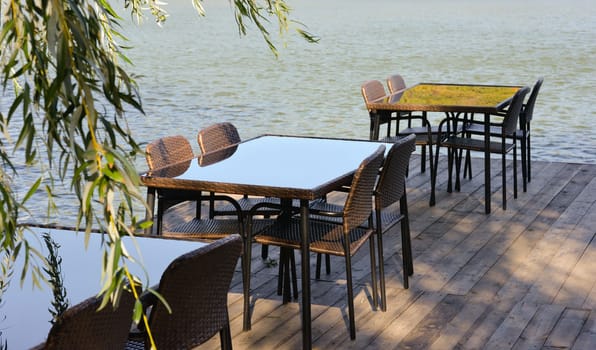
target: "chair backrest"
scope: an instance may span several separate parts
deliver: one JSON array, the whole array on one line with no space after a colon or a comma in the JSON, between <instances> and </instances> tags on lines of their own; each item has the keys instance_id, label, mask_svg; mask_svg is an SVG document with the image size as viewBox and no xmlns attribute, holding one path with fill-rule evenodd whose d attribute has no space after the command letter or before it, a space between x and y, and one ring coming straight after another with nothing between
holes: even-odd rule
<instances>
[{"instance_id":1,"label":"chair backrest","mask_svg":"<svg viewBox=\"0 0 596 350\"><path fill-rule=\"evenodd\" d=\"M412 152L415 150L415 144L416 138L414 134L410 134L394 143L388 152L386 157L374 192L375 196L375 210L381 210L399 201L403 196L405 189L405 181Z\"/></svg>"},{"instance_id":2,"label":"chair backrest","mask_svg":"<svg viewBox=\"0 0 596 350\"><path fill-rule=\"evenodd\" d=\"M59 316L49 332L46 342L41 348L46 349L123 349L127 341L132 321L133 308L135 300L131 292L123 291L117 307L114 309L110 303L101 310L97 310L101 304L101 298L92 297L66 310L63 314Z\"/></svg>"},{"instance_id":3,"label":"chair backrest","mask_svg":"<svg viewBox=\"0 0 596 350\"><path fill-rule=\"evenodd\" d=\"M517 130L517 126L519 115L521 111L525 97L531 88L525 86L518 90L514 96L507 110L507 113L504 118L503 121L502 131L504 135L510 136Z\"/></svg>"},{"instance_id":4,"label":"chair backrest","mask_svg":"<svg viewBox=\"0 0 596 350\"><path fill-rule=\"evenodd\" d=\"M217 123L200 130L197 137L198 144L203 154L215 151L234 144L240 143L241 141L237 128L232 124L228 122L220 122L222 123Z\"/></svg>"},{"instance_id":5,"label":"chair backrest","mask_svg":"<svg viewBox=\"0 0 596 350\"><path fill-rule=\"evenodd\" d=\"M375 152L363 160L354 175L348 196L345 203L343 213L343 224L344 232L348 232L360 225L369 218L372 212L372 196L378 173L384 158L385 146L381 144Z\"/></svg>"},{"instance_id":6,"label":"chair backrest","mask_svg":"<svg viewBox=\"0 0 596 350\"><path fill-rule=\"evenodd\" d=\"M369 80L361 85L361 92L366 104L368 103L385 96L386 94L383 84L377 80Z\"/></svg>"},{"instance_id":7,"label":"chair backrest","mask_svg":"<svg viewBox=\"0 0 596 350\"><path fill-rule=\"evenodd\" d=\"M186 161L195 157L189 141L183 136L177 135L175 136L169 136L158 139L149 144L146 149L146 160L150 170L156 169L182 161Z\"/></svg>"},{"instance_id":8,"label":"chair backrest","mask_svg":"<svg viewBox=\"0 0 596 350\"><path fill-rule=\"evenodd\" d=\"M149 322L151 331L158 349L188 349L193 348L203 343L229 324L227 304L227 297L234 271L242 251L243 243L241 236L233 234L181 256L174 260L164 272L161 278L158 291L165 299L171 308L171 313L160 301L152 308Z\"/></svg>"},{"instance_id":9,"label":"chair backrest","mask_svg":"<svg viewBox=\"0 0 596 350\"><path fill-rule=\"evenodd\" d=\"M390 75L387 79L387 85L390 93L393 93L406 88L406 85L404 80L402 76L398 74Z\"/></svg>"},{"instance_id":10,"label":"chair backrest","mask_svg":"<svg viewBox=\"0 0 596 350\"><path fill-rule=\"evenodd\" d=\"M541 76L534 85L530 94L527 102L524 107L520 113L520 122L525 124L530 123L533 117L533 113L534 107L538 94L543 82L543 78Z\"/></svg>"}]
</instances>

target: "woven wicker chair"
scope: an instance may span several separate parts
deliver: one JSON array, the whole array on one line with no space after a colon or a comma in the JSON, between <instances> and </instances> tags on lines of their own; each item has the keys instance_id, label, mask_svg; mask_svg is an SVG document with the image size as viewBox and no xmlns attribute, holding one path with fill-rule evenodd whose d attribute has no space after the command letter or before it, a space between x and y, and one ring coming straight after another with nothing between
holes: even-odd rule
<instances>
[{"instance_id":1,"label":"woven wicker chair","mask_svg":"<svg viewBox=\"0 0 596 350\"><path fill-rule=\"evenodd\" d=\"M153 141L146 148L146 159L149 169L152 170L160 168L180 162L191 160L194 156L190 142L183 136L178 135L161 138ZM148 196L154 194L157 202L157 212L155 216L156 224L156 233L161 234L163 226L163 216L166 210L171 207L185 201L197 201L200 197L202 193L185 190L169 190L164 189L148 188ZM196 217L200 219L201 205L197 202L196 209Z\"/></svg>"},{"instance_id":2,"label":"woven wicker chair","mask_svg":"<svg viewBox=\"0 0 596 350\"><path fill-rule=\"evenodd\" d=\"M440 147L448 147L448 192L452 191L452 173L454 158L457 162L456 167L456 190L460 190L460 169L461 157L456 156L459 150L485 152L485 141L483 137L479 138L475 138L473 133L469 133L468 130L473 124L478 123L483 125L481 121L470 120L465 117L449 117L440 122L439 129L439 141L437 145L434 174L437 173L438 156ZM504 115L501 123L492 123L492 126L499 126L501 131L497 139L490 141L489 152L501 155L502 171L502 204L503 210L506 210L506 154L512 151L513 155L513 172L514 198L517 198L517 149L515 141L509 142L507 140L515 140L516 138L518 120L525 96L531 90L527 87L523 87L516 92L508 109L506 115ZM465 127L461 131L453 126L463 125ZM432 176L433 188L436 180L436 176Z\"/></svg>"},{"instance_id":3,"label":"woven wicker chair","mask_svg":"<svg viewBox=\"0 0 596 350\"><path fill-rule=\"evenodd\" d=\"M235 145L241 142L239 134L236 127L232 124L228 122L220 122L207 127L199 131L197 138L198 143L202 153L207 154ZM276 203L280 201L272 198L250 198L245 196L237 201L242 209L243 213L247 214L252 207L256 204L266 201ZM210 217L226 215L233 215L235 210L228 205L217 208L214 203L210 203ZM276 214L278 211L269 210L268 214ZM267 214L263 212L260 214Z\"/></svg>"},{"instance_id":4,"label":"woven wicker chair","mask_svg":"<svg viewBox=\"0 0 596 350\"><path fill-rule=\"evenodd\" d=\"M526 167L527 182L531 182L531 123L533 119L533 114L536 100L544 80L541 76L535 83L529 97L520 114L520 120L522 123L522 158L525 153L526 157L524 163ZM525 150L523 149L525 144Z\"/></svg>"},{"instance_id":5,"label":"woven wicker chair","mask_svg":"<svg viewBox=\"0 0 596 350\"><path fill-rule=\"evenodd\" d=\"M429 151L429 164L431 171L433 168L433 162L432 145L436 143L438 127L431 125L427 118L427 113L415 114L408 112L396 113L395 119L396 123L395 137L403 137L412 134L416 134L416 145L421 146L421 172L424 173L426 168L426 152L427 146ZM387 85L390 93L392 94L405 89L406 85L402 76L398 74L394 74L387 78ZM407 122L407 127L403 128L400 128L400 122ZM412 126L414 121L420 125L418 126ZM389 136L390 130L388 130L388 137L392 138ZM390 123L387 128L390 129Z\"/></svg>"},{"instance_id":6,"label":"woven wicker chair","mask_svg":"<svg viewBox=\"0 0 596 350\"><path fill-rule=\"evenodd\" d=\"M413 274L413 262L409 224L407 201L405 187L406 175L411 155L415 148L415 135L411 134L395 142L388 152L374 191L375 214L373 224L377 231L382 310L386 311L386 301L383 256L383 235L399 222L401 226L403 273L403 284L405 289L409 288L408 277ZM319 213L335 213L344 210L342 206L329 203L321 200L311 202L311 210L314 219L329 221L326 217L317 215Z\"/></svg>"},{"instance_id":7,"label":"woven wicker chair","mask_svg":"<svg viewBox=\"0 0 596 350\"><path fill-rule=\"evenodd\" d=\"M96 297L92 297L66 310L63 314L59 316L49 332L46 342L37 346L33 349L61 350L66 349L95 349L99 350L110 349L123 349L126 343L132 321L133 308L135 300L131 293L124 290L117 306L114 310L111 304L98 311L103 299Z\"/></svg>"},{"instance_id":8,"label":"woven wicker chair","mask_svg":"<svg viewBox=\"0 0 596 350\"><path fill-rule=\"evenodd\" d=\"M372 226L372 195L378 173L384 157L385 146L380 146L378 150L364 160L360 165L355 174L342 212L334 214L343 219L341 224L315 220L309 220L310 246L311 251L315 253L328 254L345 257L348 299L350 338L355 339L356 332L354 310L352 281L351 258L368 239L370 244L371 272L374 305L378 305L377 296L376 266L373 236L375 232ZM301 241L300 218L295 216L285 221L280 221L260 232L255 237L256 242L294 249L300 249ZM367 228L362 228L366 221L370 222ZM250 262L250 255L246 260ZM247 301L249 296L244 295ZM250 289L246 287L245 292Z\"/></svg>"},{"instance_id":9,"label":"woven wicker chair","mask_svg":"<svg viewBox=\"0 0 596 350\"><path fill-rule=\"evenodd\" d=\"M221 122L209 126L199 131L197 138L198 143L202 153L207 154L221 150L240 143L241 139L236 127L231 122ZM237 201L243 216L246 217L251 209L258 203L267 202L279 204L279 200L274 198L255 198L244 196ZM217 206L213 197L211 197L209 207L209 217L236 215L236 208L228 203ZM279 210L269 209L259 210L259 214L268 217L279 214ZM267 245L262 247L262 258L266 259L268 255Z\"/></svg>"},{"instance_id":10,"label":"woven wicker chair","mask_svg":"<svg viewBox=\"0 0 596 350\"><path fill-rule=\"evenodd\" d=\"M384 266L383 243L383 235L397 224L401 223L401 231L403 271L403 284L405 289L409 288L409 282L408 277L413 274L413 263L406 191L406 175L411 155L415 148L416 136L412 134L398 141L392 146L387 155L374 192L375 206L374 226L377 234L379 257L379 265L381 296L381 309L385 312L387 308Z\"/></svg>"},{"instance_id":11,"label":"woven wicker chair","mask_svg":"<svg viewBox=\"0 0 596 350\"><path fill-rule=\"evenodd\" d=\"M369 140L378 140L380 137L380 129L382 124L387 124L387 132L386 137L391 137L391 123L393 119L391 113L386 111L377 111L368 109L370 120L370 131ZM364 82L361 86L361 93L366 104L379 99L387 95L383 84L377 80L371 80Z\"/></svg>"},{"instance_id":12,"label":"woven wicker chair","mask_svg":"<svg viewBox=\"0 0 596 350\"><path fill-rule=\"evenodd\" d=\"M151 306L149 317L149 326L157 349L191 349L211 339L215 334L220 333L221 349L232 349L227 303L228 293L238 259L242 255L243 241L239 235L231 235L183 255L174 260L163 273L157 290L167 302L172 312L152 294L143 295L143 304L146 309ZM140 332L132 332L126 349L149 349L151 345L147 338L147 334L141 330Z\"/></svg>"},{"instance_id":13,"label":"woven wicker chair","mask_svg":"<svg viewBox=\"0 0 596 350\"><path fill-rule=\"evenodd\" d=\"M215 240L237 233L244 236L244 222L241 208L232 197L224 195L205 195L201 192L185 190L173 190L153 189L157 193L158 205L157 221L158 225L158 234L168 237L192 240L204 240L208 241ZM183 164L193 158L191 146L187 139L182 136L169 136L154 141L147 148L147 159L150 169L154 169L174 164ZM173 224L165 230L162 229L162 215L167 208L185 200L192 200L197 201L197 216L190 221ZM200 217L200 201L210 199L227 202L235 210L233 218L213 219ZM178 161L173 161L179 157Z\"/></svg>"},{"instance_id":14,"label":"woven wicker chair","mask_svg":"<svg viewBox=\"0 0 596 350\"><path fill-rule=\"evenodd\" d=\"M527 192L527 182L531 182L531 122L533 118L533 113L536 100L544 79L541 76L535 83L531 91L527 101L523 106L519 116L519 127L515 134L516 140L520 142L521 150L523 188L523 192ZM484 134L484 125L473 123L467 127L468 132L476 134ZM501 126L495 125L490 127L490 134L497 137L501 135ZM471 163L468 156L464 168L464 177L466 177L466 171L471 179ZM500 116L505 116L507 112L503 112Z\"/></svg>"}]
</instances>

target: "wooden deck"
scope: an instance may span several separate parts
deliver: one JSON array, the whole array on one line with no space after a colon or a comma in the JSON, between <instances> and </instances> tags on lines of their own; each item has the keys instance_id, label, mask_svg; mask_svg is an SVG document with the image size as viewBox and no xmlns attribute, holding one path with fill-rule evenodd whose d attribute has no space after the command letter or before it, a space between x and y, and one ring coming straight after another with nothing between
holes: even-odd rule
<instances>
[{"instance_id":1,"label":"wooden deck","mask_svg":"<svg viewBox=\"0 0 596 350\"><path fill-rule=\"evenodd\" d=\"M332 258L332 273L312 282L312 318L313 348L390 349L397 348L460 349L596 349L596 165L533 162L532 180L526 193L520 191L517 199L513 199L512 180L508 180L508 209L501 210L501 182L500 161L493 162L493 209L490 215L484 214L483 164L481 158L473 161L474 177L463 181L460 193L446 193L446 162L440 164L436 207L429 207L429 175L420 173L420 158L414 155L407 184L414 259L414 272L407 290L403 288L399 229L385 237L385 267L387 279L388 311L372 311L368 256L365 248L353 260L357 335L354 341L349 340L343 260ZM229 306L234 349L301 349L301 327L298 301L284 304L276 293L277 267L263 261L260 256L260 245L253 248L252 275L252 331L242 332L242 285L239 265L229 296ZM189 205L171 214L167 221L179 220L193 212ZM219 339L216 337L202 348L219 350ZM277 260L278 249L270 248L270 258Z\"/></svg>"}]
</instances>

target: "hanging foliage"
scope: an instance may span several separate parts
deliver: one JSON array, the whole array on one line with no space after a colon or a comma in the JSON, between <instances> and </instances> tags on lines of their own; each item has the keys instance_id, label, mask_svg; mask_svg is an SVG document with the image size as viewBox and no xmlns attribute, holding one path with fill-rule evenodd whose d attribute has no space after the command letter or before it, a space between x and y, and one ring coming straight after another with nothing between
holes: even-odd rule
<instances>
[{"instance_id":1,"label":"hanging foliage","mask_svg":"<svg viewBox=\"0 0 596 350\"><path fill-rule=\"evenodd\" d=\"M108 0L0 0L0 96L11 96L8 112L0 113L0 229L0 256L1 260L0 301L4 291L13 275L12 264L21 253L27 258L23 270L17 272L22 284L26 273L30 274L35 285L47 280L39 267L45 258L29 245L25 235L26 228L18 219L28 212L28 201L35 192L42 191L47 194L48 212L55 210L53 190L56 183L66 183L75 194L80 204L75 228L90 234L93 228L105 234L102 281L103 305L117 302L122 288L136 278L129 273L127 264L133 263L121 238L139 232L149 223L143 223L132 208L146 204L140 188L139 176L134 166L135 157L142 153L125 118L125 111L132 109L144 112L136 83L127 73L125 68L130 63L119 43L127 40L119 30L120 18ZM284 0L230 0L241 36L246 34L247 25L256 25L275 56L278 52L269 34L270 18L276 18L275 25L282 36L292 27L308 41L317 42L316 38L304 30L300 23L289 20L290 9ZM148 11L158 24L169 17L161 2L154 0L124 0L124 6L140 22ZM26 165L40 167L40 175L30 184L26 193L16 194L14 188L19 178L12 155L15 150L22 152ZM200 0L191 0L199 14L204 15L205 11ZM137 302L136 320L141 319L140 306Z\"/></svg>"}]
</instances>

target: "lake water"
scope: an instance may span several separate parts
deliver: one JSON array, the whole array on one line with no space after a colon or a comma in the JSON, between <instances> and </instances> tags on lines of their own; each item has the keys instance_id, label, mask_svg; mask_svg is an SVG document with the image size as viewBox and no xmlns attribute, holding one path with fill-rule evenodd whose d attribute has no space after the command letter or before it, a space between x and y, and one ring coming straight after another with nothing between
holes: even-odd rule
<instances>
[{"instance_id":1,"label":"lake water","mask_svg":"<svg viewBox=\"0 0 596 350\"><path fill-rule=\"evenodd\" d=\"M596 115L593 93L596 87L596 11L590 0L507 0L499 1L477 0L372 0L368 1L344 0L289 0L295 18L306 24L309 30L322 38L318 44L308 44L294 35L286 37L287 45L277 39L280 57L275 59L255 29L242 39L238 34L229 2L224 0L205 0L204 4L207 16L199 19L188 0L171 0L167 8L171 16L161 28L149 20L139 26L131 24L129 15L124 15L124 32L130 39L129 56L136 65L129 70L137 75L146 115L129 114L129 123L138 141L147 142L159 137L176 134L184 135L195 144L197 130L216 122L229 121L238 126L242 139L268 133L367 138L369 121L359 86L368 79L384 80L389 74L400 73L409 85L421 82L443 82L532 85L539 76L544 77L544 83L535 108L532 134L533 160L596 163L596 131L592 120ZM3 96L0 106L5 111L8 101ZM437 114L430 117L438 122L443 115Z\"/></svg>"}]
</instances>

